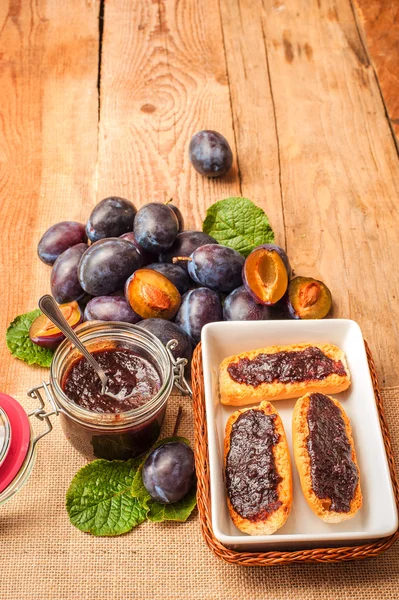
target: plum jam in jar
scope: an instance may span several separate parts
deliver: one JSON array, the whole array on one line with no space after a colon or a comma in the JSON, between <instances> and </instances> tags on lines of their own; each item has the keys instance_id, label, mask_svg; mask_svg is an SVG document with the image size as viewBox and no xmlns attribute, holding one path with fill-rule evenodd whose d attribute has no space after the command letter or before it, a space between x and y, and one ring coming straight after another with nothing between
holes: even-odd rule
<instances>
[{"instance_id":1,"label":"plum jam in jar","mask_svg":"<svg viewBox=\"0 0 399 600\"><path fill-rule=\"evenodd\" d=\"M120 399L114 399L101 394L101 384L91 367L77 350L65 339L55 352L50 371L50 387L64 433L73 446L88 459L99 458L125 460L142 454L150 448L159 436L168 398L172 390L174 379L173 366L167 350L155 336L143 329L127 323L91 321L81 326L75 332L104 369L109 379L108 390L114 394L120 393Z\"/></svg>"}]
</instances>

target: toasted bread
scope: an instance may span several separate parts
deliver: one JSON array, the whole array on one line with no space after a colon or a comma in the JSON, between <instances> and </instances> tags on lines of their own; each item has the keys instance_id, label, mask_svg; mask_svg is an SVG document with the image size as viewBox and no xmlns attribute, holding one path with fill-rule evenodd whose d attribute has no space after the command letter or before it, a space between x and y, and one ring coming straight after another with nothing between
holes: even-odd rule
<instances>
[{"instance_id":1,"label":"toasted bread","mask_svg":"<svg viewBox=\"0 0 399 600\"><path fill-rule=\"evenodd\" d=\"M331 503L331 498L320 499L313 490L312 484L311 463L311 458L309 454L307 445L309 434L309 429L307 417L311 394L308 394L297 400L293 413L293 445L294 457L300 480L303 493L310 507L317 516L326 522L331 523L338 523L352 518L362 505L362 496L360 484L360 472L356 457L350 422L342 407L339 402L330 396L327 396L335 405L339 409L345 425L345 430L348 441L352 449L351 458L358 471L358 479L350 505L350 512L338 512L330 509Z\"/></svg>"},{"instance_id":2,"label":"toasted bread","mask_svg":"<svg viewBox=\"0 0 399 600\"><path fill-rule=\"evenodd\" d=\"M278 440L276 444L272 446L274 461L276 470L281 479L277 486L277 490L278 499L281 505L270 513L257 519L247 519L240 515L234 508L228 494L227 495L227 501L229 512L234 523L240 530L251 535L268 535L273 533L278 529L283 526L287 519L291 508L292 500L292 478L290 457L285 433L281 419L275 409L270 403L265 401L261 403L258 407L239 410L231 415L226 425L226 430L224 444L224 466L226 471L227 462L227 458L230 451L230 444L233 426L239 417L247 411L260 411L267 415L276 414L274 422L274 432L278 434Z\"/></svg>"},{"instance_id":3,"label":"toasted bread","mask_svg":"<svg viewBox=\"0 0 399 600\"><path fill-rule=\"evenodd\" d=\"M337 347L331 344L306 343L283 346L272 346L228 357L222 361L219 371L219 383L220 399L223 404L237 406L255 404L264 400L274 401L298 397L306 393L319 392L328 394L333 393L338 393L347 389L351 383L349 370L344 353ZM334 373L320 380L309 380L284 383L277 380L270 383L262 383L256 386L237 382L229 374L228 367L231 363L235 363L244 358L252 360L261 354L273 354L279 352L287 352L302 351L311 347L319 348L327 356L335 361L341 361L345 370L346 374L342 375Z\"/></svg>"}]
</instances>

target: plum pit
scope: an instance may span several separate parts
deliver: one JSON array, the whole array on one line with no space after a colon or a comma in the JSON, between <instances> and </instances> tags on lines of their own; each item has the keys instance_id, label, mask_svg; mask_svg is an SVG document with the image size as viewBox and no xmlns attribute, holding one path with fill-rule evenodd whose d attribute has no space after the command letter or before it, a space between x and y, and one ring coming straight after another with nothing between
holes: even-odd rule
<instances>
[{"instance_id":1,"label":"plum pit","mask_svg":"<svg viewBox=\"0 0 399 600\"><path fill-rule=\"evenodd\" d=\"M160 318L168 320L173 318L176 314L181 304L181 296L175 285L166 277L160 273L150 269L139 269L130 277L126 283L125 290L125 295L133 310L144 319L151 318Z\"/></svg>"},{"instance_id":2,"label":"plum pit","mask_svg":"<svg viewBox=\"0 0 399 600\"><path fill-rule=\"evenodd\" d=\"M312 278L302 277L297 277L290 281L288 289L288 308L292 317L298 319L320 319L326 317L330 310L332 305L332 300L330 291L326 285L321 281Z\"/></svg>"}]
</instances>

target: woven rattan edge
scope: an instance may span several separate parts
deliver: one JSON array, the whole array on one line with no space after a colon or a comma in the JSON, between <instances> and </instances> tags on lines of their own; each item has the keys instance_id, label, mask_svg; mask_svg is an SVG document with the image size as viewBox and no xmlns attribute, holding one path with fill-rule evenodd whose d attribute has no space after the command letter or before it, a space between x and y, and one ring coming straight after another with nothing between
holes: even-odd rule
<instances>
[{"instance_id":1,"label":"woven rattan edge","mask_svg":"<svg viewBox=\"0 0 399 600\"><path fill-rule=\"evenodd\" d=\"M199 344L194 353L192 364L193 407L194 417L194 440L197 481L197 502L202 533L206 543L216 556L228 563L243 566L266 566L297 563L328 563L363 559L376 556L390 548L399 536L399 530L387 537L375 540L371 543L354 546L330 547L292 551L244 552L235 551L227 548L214 537L211 521L210 490L208 447L201 344ZM374 361L368 345L365 341L367 355L386 452L397 506L399 511L399 484L396 476L394 460L388 427L385 415Z\"/></svg>"}]
</instances>

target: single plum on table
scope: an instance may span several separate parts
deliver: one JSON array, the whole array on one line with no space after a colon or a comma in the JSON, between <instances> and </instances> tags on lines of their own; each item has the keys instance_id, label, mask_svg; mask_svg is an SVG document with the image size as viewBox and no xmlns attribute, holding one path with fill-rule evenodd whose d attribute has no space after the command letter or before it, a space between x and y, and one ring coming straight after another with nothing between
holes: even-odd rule
<instances>
[{"instance_id":1,"label":"single plum on table","mask_svg":"<svg viewBox=\"0 0 399 600\"><path fill-rule=\"evenodd\" d=\"M176 316L175 322L194 340L195 344L199 343L201 339L201 331L203 326L211 322L223 321L223 310L219 295L214 291L205 287L201 287L190 290L183 296L181 306Z\"/></svg>"},{"instance_id":2,"label":"single plum on table","mask_svg":"<svg viewBox=\"0 0 399 600\"><path fill-rule=\"evenodd\" d=\"M242 269L245 261L244 257L235 250L231 248L217 244L207 244L196 249L190 256L188 264L188 273L195 282L202 286L208 287L215 291L225 293L229 293L242 284Z\"/></svg>"},{"instance_id":3,"label":"single plum on table","mask_svg":"<svg viewBox=\"0 0 399 600\"><path fill-rule=\"evenodd\" d=\"M64 251L56 260L52 269L50 282L51 284L51 292L57 303L66 303L75 300L80 300L85 294L80 284L78 277L78 266L82 256L89 246L84 243L80 243Z\"/></svg>"},{"instance_id":4,"label":"single plum on table","mask_svg":"<svg viewBox=\"0 0 399 600\"><path fill-rule=\"evenodd\" d=\"M137 211L132 202L123 198L117 197L107 197L98 203L94 208L90 216L86 225L86 232L89 239L93 242L106 238L114 237L118 237L125 233L133 230L133 223Z\"/></svg>"},{"instance_id":5,"label":"single plum on table","mask_svg":"<svg viewBox=\"0 0 399 600\"><path fill-rule=\"evenodd\" d=\"M226 139L218 132L211 130L204 130L195 134L190 141L189 150L189 157L192 164L197 172L208 177L217 177L227 174L231 167L233 162L233 157L231 149Z\"/></svg>"},{"instance_id":6,"label":"single plum on table","mask_svg":"<svg viewBox=\"0 0 399 600\"><path fill-rule=\"evenodd\" d=\"M159 446L152 451L147 458L144 464L142 472L143 483L148 492L155 501L162 503L168 504L176 502L182 499L189 491L195 480L195 470L194 455L192 449L185 443L176 441L167 443Z\"/></svg>"},{"instance_id":7,"label":"single plum on table","mask_svg":"<svg viewBox=\"0 0 399 600\"><path fill-rule=\"evenodd\" d=\"M37 250L39 258L46 264L53 265L57 258L67 249L78 244L87 242L87 236L85 230L85 226L81 223L73 221L64 221L53 225L44 233L39 242Z\"/></svg>"},{"instance_id":8,"label":"single plum on table","mask_svg":"<svg viewBox=\"0 0 399 600\"><path fill-rule=\"evenodd\" d=\"M134 223L134 232L135 238L138 244L148 251L158 254L167 250L171 247L179 231L179 224L178 219L174 211L168 205L152 202L141 207L136 216Z\"/></svg>"},{"instance_id":9,"label":"single plum on table","mask_svg":"<svg viewBox=\"0 0 399 600\"><path fill-rule=\"evenodd\" d=\"M98 320L103 321L114 321L125 322L135 324L141 321L141 317L134 312L125 298L121 296L99 296L90 300L86 306L84 313L84 321Z\"/></svg>"},{"instance_id":10,"label":"single plum on table","mask_svg":"<svg viewBox=\"0 0 399 600\"><path fill-rule=\"evenodd\" d=\"M132 273L141 266L141 259L138 251L133 244L120 238L109 238L95 242L83 255L78 266L78 278L83 289L89 294L93 296L100 296L109 295L119 290L123 289L125 282Z\"/></svg>"}]
</instances>

